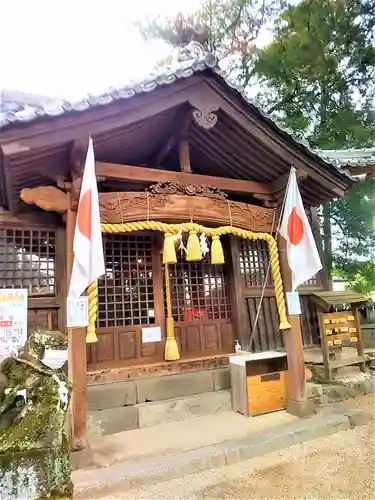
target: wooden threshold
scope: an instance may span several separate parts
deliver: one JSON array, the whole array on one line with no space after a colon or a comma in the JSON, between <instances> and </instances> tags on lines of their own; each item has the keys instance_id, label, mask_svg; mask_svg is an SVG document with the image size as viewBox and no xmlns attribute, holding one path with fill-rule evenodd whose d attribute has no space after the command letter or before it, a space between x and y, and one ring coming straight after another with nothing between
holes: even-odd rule
<instances>
[{"instance_id":1,"label":"wooden threshold","mask_svg":"<svg viewBox=\"0 0 375 500\"><path fill-rule=\"evenodd\" d=\"M175 374L188 373L198 371L225 367L229 365L229 354L219 355L195 358L187 358L174 361L166 361L158 363L119 367L91 370L87 370L87 384L92 385L110 382L124 381L137 379L163 376Z\"/></svg>"}]
</instances>

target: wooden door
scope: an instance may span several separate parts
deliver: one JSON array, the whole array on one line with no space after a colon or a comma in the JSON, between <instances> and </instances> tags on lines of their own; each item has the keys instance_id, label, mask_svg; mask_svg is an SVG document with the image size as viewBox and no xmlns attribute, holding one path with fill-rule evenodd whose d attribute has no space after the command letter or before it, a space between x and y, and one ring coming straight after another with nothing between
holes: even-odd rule
<instances>
[{"instance_id":1,"label":"wooden door","mask_svg":"<svg viewBox=\"0 0 375 500\"><path fill-rule=\"evenodd\" d=\"M97 332L99 343L88 345L88 369L133 365L163 361L164 338L165 334L164 321L163 295L161 277L161 258L156 234L134 233L130 234L104 234L104 253L106 265L106 275L98 282L99 296L99 311L97 323ZM162 331L162 342L142 343L142 328L151 326L160 327Z\"/></svg>"},{"instance_id":2,"label":"wooden door","mask_svg":"<svg viewBox=\"0 0 375 500\"><path fill-rule=\"evenodd\" d=\"M169 266L173 317L175 321L175 330L180 349L181 358L211 356L216 354L233 352L234 338L233 326L231 319L231 309L225 265L211 265L208 258L198 262L187 262L183 257L179 257L178 264Z\"/></svg>"}]
</instances>

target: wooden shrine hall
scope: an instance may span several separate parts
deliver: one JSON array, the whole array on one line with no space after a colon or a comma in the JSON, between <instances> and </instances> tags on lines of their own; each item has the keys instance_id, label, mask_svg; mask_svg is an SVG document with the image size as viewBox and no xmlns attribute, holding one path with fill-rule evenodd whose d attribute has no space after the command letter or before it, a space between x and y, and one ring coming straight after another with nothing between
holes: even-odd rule
<instances>
[{"instance_id":1,"label":"wooden shrine hall","mask_svg":"<svg viewBox=\"0 0 375 500\"><path fill-rule=\"evenodd\" d=\"M228 83L218 69L215 57L194 44L181 51L181 59L175 67L143 81L74 103L18 93L4 93L0 111L0 287L27 288L29 293L29 327L66 330L66 294L72 263L72 242L84 160L90 135L93 139L100 204L106 271L98 283L97 342L86 344L85 328L70 331L69 369L73 382L73 440L76 448L85 446L87 384L202 371L228 366L228 355L234 352L234 342L238 339L243 349L257 351L286 348L291 375L289 396L293 412L302 415L305 400L303 346L319 343L317 311L309 295L325 288L325 272L300 288L302 315L288 318L291 328L281 331L280 323L285 306L283 291L292 289L282 240L278 242L273 258L270 251L291 165L296 168L301 194L318 243L321 249L316 208L333 198L342 197L352 182L347 176L281 127L238 89ZM266 237L247 238L224 232L220 238L224 255L223 263L213 264L209 252L200 261L191 261L177 248L177 262L168 267L170 307L180 360L165 361L166 320L168 313L165 267L163 263L163 232L155 229L112 231L108 228L124 224L126 228L134 228L139 221L167 224L198 224L206 228L210 245L215 228L227 226ZM160 327L161 340L143 342L142 330L146 327ZM188 231L182 234L179 245L187 246ZM275 283L278 268L283 280Z\"/></svg>"}]
</instances>

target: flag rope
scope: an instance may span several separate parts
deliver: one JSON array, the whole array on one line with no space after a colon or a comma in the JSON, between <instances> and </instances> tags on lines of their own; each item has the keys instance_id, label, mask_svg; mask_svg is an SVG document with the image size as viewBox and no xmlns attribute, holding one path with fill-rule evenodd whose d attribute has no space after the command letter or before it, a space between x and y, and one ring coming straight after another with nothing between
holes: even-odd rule
<instances>
[{"instance_id":1,"label":"flag rope","mask_svg":"<svg viewBox=\"0 0 375 500\"><path fill-rule=\"evenodd\" d=\"M249 349L251 350L255 335L255 332L259 318L260 313L265 291L267 284L268 279L271 268L271 261L269 261L263 283L261 295L257 309L254 323L250 337L249 342ZM281 224L286 201L286 197L288 189L290 182L290 176L289 176L281 207L280 214L274 238L277 242L278 235L280 231ZM276 217L276 209L275 209L272 223L271 228L271 234L272 236Z\"/></svg>"}]
</instances>

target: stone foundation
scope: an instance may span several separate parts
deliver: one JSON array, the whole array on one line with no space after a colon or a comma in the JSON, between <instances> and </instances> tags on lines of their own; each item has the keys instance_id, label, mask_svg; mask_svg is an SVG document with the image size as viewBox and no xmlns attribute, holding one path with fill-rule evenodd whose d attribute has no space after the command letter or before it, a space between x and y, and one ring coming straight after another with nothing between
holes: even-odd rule
<instances>
[{"instance_id":1,"label":"stone foundation","mask_svg":"<svg viewBox=\"0 0 375 500\"><path fill-rule=\"evenodd\" d=\"M43 498L64 499L69 499L73 498L73 486L71 480L71 470L70 455L68 447L65 452L53 449L37 450L26 453L8 453L0 455L0 496L1 500L39 500Z\"/></svg>"}]
</instances>

